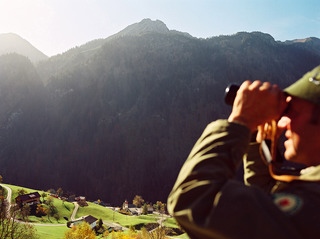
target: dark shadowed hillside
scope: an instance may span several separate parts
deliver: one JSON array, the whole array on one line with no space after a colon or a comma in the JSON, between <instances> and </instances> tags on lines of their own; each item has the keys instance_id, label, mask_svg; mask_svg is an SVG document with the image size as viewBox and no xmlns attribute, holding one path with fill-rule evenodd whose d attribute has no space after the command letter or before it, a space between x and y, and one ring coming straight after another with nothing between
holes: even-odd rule
<instances>
[{"instance_id":1,"label":"dark shadowed hillside","mask_svg":"<svg viewBox=\"0 0 320 239\"><path fill-rule=\"evenodd\" d=\"M206 39L196 39L187 34L168 30L161 21L144 20L139 24L134 24L119 34L106 39L101 39L73 49L39 64L36 70L46 86L39 83L39 77L31 64L19 71L32 72L26 78L33 81L33 86L21 84L21 89L10 85L13 99L20 102L20 91L25 92L23 100L25 106L22 116L16 117L14 122L1 137L3 148L18 141L10 146L12 151L1 150L0 173L9 183L46 189L59 187L85 195L92 199L99 198L110 203L120 203L126 199L130 200L137 194L150 201L165 201L181 166L195 142L206 125L213 120L227 115L230 109L223 102L224 89L231 82L241 82L245 80L267 80L284 87L299 78L304 73L320 63L320 53L302 42L276 42L270 35L258 32L248 33L243 32L230 36L223 36ZM1 58L0 71L5 73L4 78L1 74L1 83L7 81L20 82L18 75L11 76L11 70L5 66L11 59ZM16 102L11 105L2 105L1 112L20 112ZM1 125L10 121L12 113L7 113L1 119ZM310 40L318 42L319 38Z\"/></svg>"},{"instance_id":2,"label":"dark shadowed hillside","mask_svg":"<svg viewBox=\"0 0 320 239\"><path fill-rule=\"evenodd\" d=\"M0 153L1 175L8 175L9 179L20 180L20 175L23 176L21 183L26 182L31 184L38 182L36 170L40 165L35 165L36 152L40 154L42 145L41 136L46 120L46 91L32 63L25 57L14 54L0 56Z\"/></svg>"}]
</instances>

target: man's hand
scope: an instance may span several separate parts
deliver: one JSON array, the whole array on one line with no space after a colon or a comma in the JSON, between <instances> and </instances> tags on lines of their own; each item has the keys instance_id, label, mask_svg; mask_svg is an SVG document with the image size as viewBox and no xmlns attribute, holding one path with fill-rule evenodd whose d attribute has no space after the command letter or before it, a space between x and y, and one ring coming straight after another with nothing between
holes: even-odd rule
<instances>
[{"instance_id":1,"label":"man's hand","mask_svg":"<svg viewBox=\"0 0 320 239\"><path fill-rule=\"evenodd\" d=\"M249 81L245 81L241 86L238 91L233 106L232 112L227 120L230 122L236 122L244 125L248 127L252 132L256 130L259 125L263 125L267 122L279 119L286 107L286 98L285 94L281 91L277 85L272 85L268 82L263 83L259 81L255 81L252 83Z\"/></svg>"}]
</instances>

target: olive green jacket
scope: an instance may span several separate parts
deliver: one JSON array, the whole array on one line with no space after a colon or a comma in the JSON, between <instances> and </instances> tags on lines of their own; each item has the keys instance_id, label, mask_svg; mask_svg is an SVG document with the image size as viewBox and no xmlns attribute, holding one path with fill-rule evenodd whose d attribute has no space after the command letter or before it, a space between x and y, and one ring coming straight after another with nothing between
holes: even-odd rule
<instances>
[{"instance_id":1,"label":"olive green jacket","mask_svg":"<svg viewBox=\"0 0 320 239\"><path fill-rule=\"evenodd\" d=\"M253 144L249 146L251 137L249 129L242 125L234 123L230 123L225 120L218 120L208 125L200 138L196 143L182 169L168 199L168 209L178 222L191 238L236 238L251 239L320 238L320 167L312 167L298 180L288 183L276 181L269 175L267 166L261 161L258 149L259 144ZM244 160L244 183L234 179L237 169Z\"/></svg>"}]
</instances>

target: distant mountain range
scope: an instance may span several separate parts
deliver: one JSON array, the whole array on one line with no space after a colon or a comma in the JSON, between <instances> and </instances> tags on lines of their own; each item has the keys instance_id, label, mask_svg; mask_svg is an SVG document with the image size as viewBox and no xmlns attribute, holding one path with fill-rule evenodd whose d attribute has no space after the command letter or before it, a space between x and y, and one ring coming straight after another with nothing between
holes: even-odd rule
<instances>
[{"instance_id":1,"label":"distant mountain range","mask_svg":"<svg viewBox=\"0 0 320 239\"><path fill-rule=\"evenodd\" d=\"M147 201L165 200L185 159L206 125L213 120L226 117L231 109L223 103L224 88L231 82L241 83L245 80L260 80L275 83L284 88L299 78L307 71L320 64L320 40L316 38L279 42L268 34L257 32L240 32L230 36L222 36L205 39L199 39L182 32L169 30L163 22L145 19L140 22L129 26L119 33L105 39L97 39L58 55L40 61L36 64L31 64L31 57L26 54L6 54L0 57L0 173L8 183L44 189L62 187L64 190L86 195L90 198L118 204L126 199L130 201L136 195L140 195ZM0 48L6 47L0 43Z\"/></svg>"}]
</instances>

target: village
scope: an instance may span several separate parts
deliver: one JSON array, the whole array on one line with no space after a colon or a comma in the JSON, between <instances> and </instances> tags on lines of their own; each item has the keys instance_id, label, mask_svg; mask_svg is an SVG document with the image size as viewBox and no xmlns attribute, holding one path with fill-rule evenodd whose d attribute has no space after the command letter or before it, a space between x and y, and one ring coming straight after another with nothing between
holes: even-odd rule
<instances>
[{"instance_id":1,"label":"village","mask_svg":"<svg viewBox=\"0 0 320 239\"><path fill-rule=\"evenodd\" d=\"M76 217L79 208L89 207L89 205L99 205L113 211L113 215L117 213L131 217L143 215L152 215L159 216L159 220L155 223L150 223L147 230L155 230L157 227L162 226L163 221L170 217L166 210L166 205L159 201L155 204L145 203L141 196L136 195L131 204L126 199L121 206L113 206L100 200L98 200L91 202L87 201L86 196L76 196L72 194L64 193L60 187L57 191L53 190L48 190L47 192L35 191L27 193L22 189L18 189L18 195L12 201L12 192L11 188L1 183L0 185L7 190L7 202L10 202L8 209L15 206L22 211L27 211L27 217L18 219L27 221L29 216L36 216L42 219L44 216L51 216L58 219L58 212L53 204L53 200L60 200L62 204L67 203L73 203L74 208L70 217L63 217L66 227L71 228L85 222L89 225L91 229L102 233L106 231L111 232L116 232L129 230L129 228L119 224L114 220L114 216L112 221L104 218L98 218L90 214L78 217Z\"/></svg>"}]
</instances>

